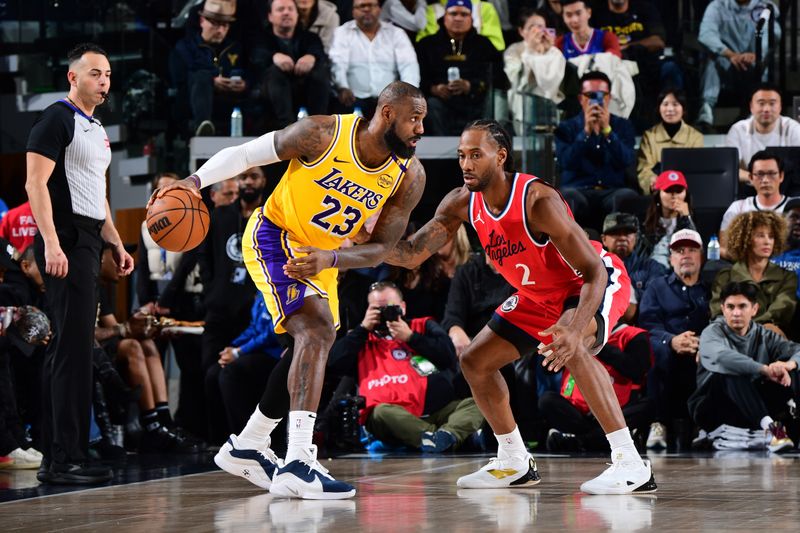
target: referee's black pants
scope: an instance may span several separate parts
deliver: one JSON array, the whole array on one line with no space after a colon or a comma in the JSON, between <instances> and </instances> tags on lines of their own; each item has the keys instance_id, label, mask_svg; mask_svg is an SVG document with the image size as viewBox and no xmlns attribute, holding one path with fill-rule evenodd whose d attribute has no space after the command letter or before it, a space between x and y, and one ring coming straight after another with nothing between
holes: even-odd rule
<instances>
[{"instance_id":1,"label":"referee's black pants","mask_svg":"<svg viewBox=\"0 0 800 533\"><path fill-rule=\"evenodd\" d=\"M45 283L45 309L51 322L52 336L45 355L42 392L43 402L42 425L43 455L54 463L81 463L87 461L92 395L92 354L97 308L96 290L103 242L100 233L103 222L74 215L71 226L56 228L61 248L68 260L68 274L62 280L46 274L43 241L39 234L35 239L35 257Z\"/></svg>"}]
</instances>

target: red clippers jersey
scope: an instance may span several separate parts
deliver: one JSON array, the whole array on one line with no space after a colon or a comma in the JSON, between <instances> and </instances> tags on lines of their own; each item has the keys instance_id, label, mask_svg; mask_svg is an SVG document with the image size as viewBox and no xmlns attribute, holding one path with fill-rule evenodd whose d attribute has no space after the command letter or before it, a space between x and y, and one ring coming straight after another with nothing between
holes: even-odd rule
<instances>
[{"instance_id":1,"label":"red clippers jersey","mask_svg":"<svg viewBox=\"0 0 800 533\"><path fill-rule=\"evenodd\" d=\"M583 282L581 276L569 265L556 247L546 237L540 242L529 232L525 207L528 190L531 184L537 181L545 183L533 175L517 173L514 177L512 188L506 207L498 216L493 215L486 206L482 193L478 192L472 193L470 199L470 221L478 235L484 250L500 274L521 293L534 302L561 306L567 297L579 294ZM601 255L605 253L599 243L591 242ZM565 206L571 218L572 214L565 201Z\"/></svg>"}]
</instances>

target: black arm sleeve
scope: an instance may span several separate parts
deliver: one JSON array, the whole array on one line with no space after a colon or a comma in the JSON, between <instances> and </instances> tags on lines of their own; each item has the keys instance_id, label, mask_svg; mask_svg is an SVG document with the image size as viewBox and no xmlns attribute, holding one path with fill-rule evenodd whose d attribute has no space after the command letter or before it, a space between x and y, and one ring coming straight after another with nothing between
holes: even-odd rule
<instances>
[{"instance_id":1,"label":"black arm sleeve","mask_svg":"<svg viewBox=\"0 0 800 533\"><path fill-rule=\"evenodd\" d=\"M626 346L624 352L618 348L613 346L607 345L598 353L598 358L602 361L610 365L623 375L635 381L640 381L651 365L651 348L646 333L640 333L630 340Z\"/></svg>"},{"instance_id":2,"label":"black arm sleeve","mask_svg":"<svg viewBox=\"0 0 800 533\"><path fill-rule=\"evenodd\" d=\"M358 356L367 341L369 333L363 326L358 325L349 332L343 337L334 343L328 357L327 367L336 374L357 377Z\"/></svg>"},{"instance_id":3,"label":"black arm sleeve","mask_svg":"<svg viewBox=\"0 0 800 533\"><path fill-rule=\"evenodd\" d=\"M428 320L426 324L426 330L424 335L414 332L407 342L409 346L436 366L440 370L454 369L456 362L456 355L454 346L448 335L440 325L432 320Z\"/></svg>"}]
</instances>

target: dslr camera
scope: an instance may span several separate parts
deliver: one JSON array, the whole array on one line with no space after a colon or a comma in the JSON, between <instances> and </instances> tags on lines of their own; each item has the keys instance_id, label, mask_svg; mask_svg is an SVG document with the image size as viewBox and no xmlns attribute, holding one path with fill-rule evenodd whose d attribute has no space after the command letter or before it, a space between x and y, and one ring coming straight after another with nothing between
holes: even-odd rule
<instances>
[{"instance_id":1,"label":"dslr camera","mask_svg":"<svg viewBox=\"0 0 800 533\"><path fill-rule=\"evenodd\" d=\"M384 337L390 335L388 328L387 321L395 321L404 315L401 306L397 305L388 305L379 307L380 319L380 323L375 329L376 333Z\"/></svg>"}]
</instances>

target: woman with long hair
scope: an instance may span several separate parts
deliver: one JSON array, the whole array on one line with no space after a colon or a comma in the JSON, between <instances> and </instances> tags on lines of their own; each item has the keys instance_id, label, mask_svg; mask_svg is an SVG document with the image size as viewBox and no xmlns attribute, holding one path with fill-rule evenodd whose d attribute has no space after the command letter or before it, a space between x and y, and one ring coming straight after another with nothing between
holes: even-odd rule
<instances>
[{"instance_id":1,"label":"woman with long hair","mask_svg":"<svg viewBox=\"0 0 800 533\"><path fill-rule=\"evenodd\" d=\"M661 122L643 133L638 156L637 169L638 179L643 192L648 193L652 190L657 175L661 172L662 150L666 148L694 148L703 146L703 136L699 131L685 123L684 118L686 110L686 96L684 91L668 88L660 93L657 98L657 103Z\"/></svg>"},{"instance_id":2,"label":"woman with long hair","mask_svg":"<svg viewBox=\"0 0 800 533\"><path fill-rule=\"evenodd\" d=\"M754 321L779 334L786 336L783 331L791 322L796 306L797 275L778 266L769 260L784 251L787 232L787 223L781 216L769 211L754 211L741 214L734 219L727 232L729 256L736 261L732 266L722 269L715 278L712 289L712 298L710 303L712 318L721 314L720 292L725 285L732 281L749 281L755 283L759 289L757 302L759 309Z\"/></svg>"},{"instance_id":3,"label":"woman with long hair","mask_svg":"<svg viewBox=\"0 0 800 533\"><path fill-rule=\"evenodd\" d=\"M651 258L669 269L669 240L674 232L683 229L696 229L692 217L692 207L691 196L684 175L678 171L667 170L661 173L655 181L651 202L646 213L644 225L644 239Z\"/></svg>"}]
</instances>

